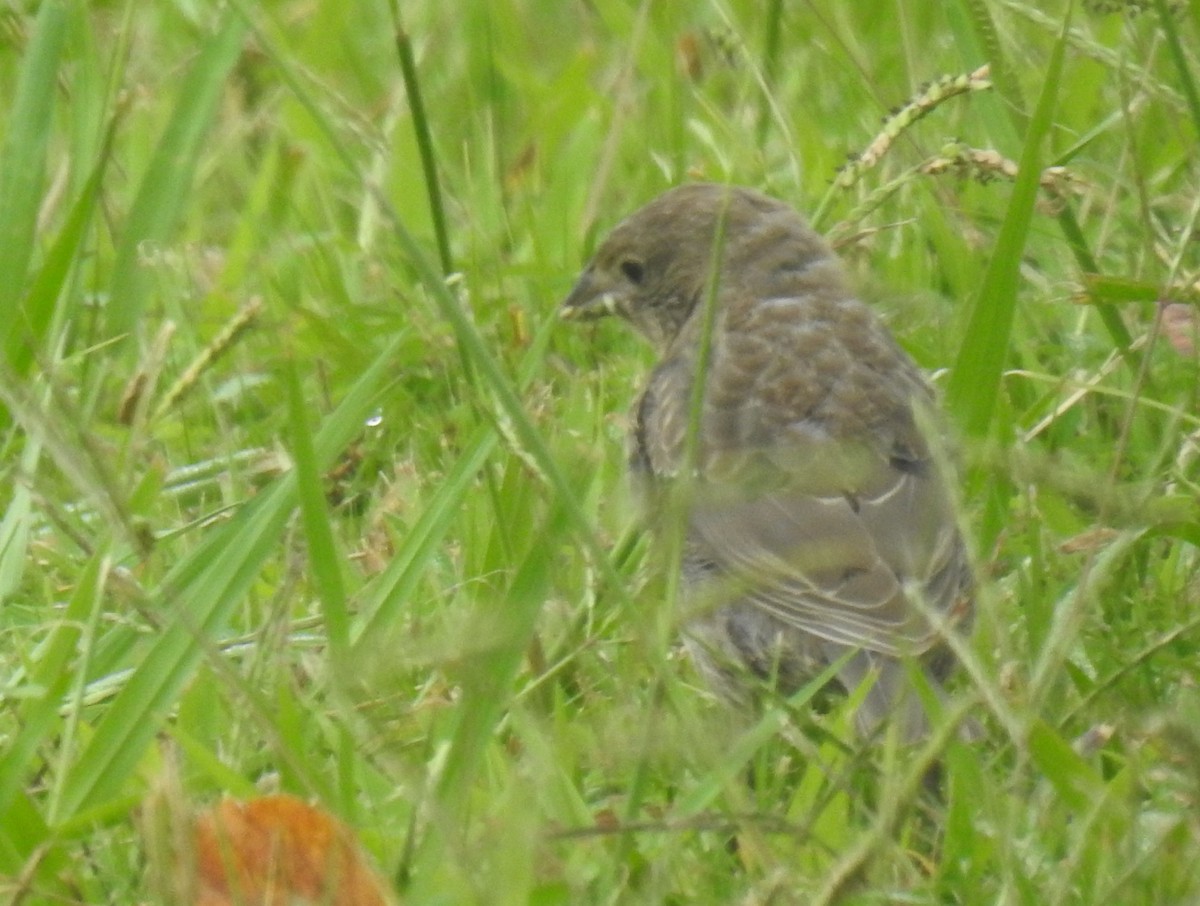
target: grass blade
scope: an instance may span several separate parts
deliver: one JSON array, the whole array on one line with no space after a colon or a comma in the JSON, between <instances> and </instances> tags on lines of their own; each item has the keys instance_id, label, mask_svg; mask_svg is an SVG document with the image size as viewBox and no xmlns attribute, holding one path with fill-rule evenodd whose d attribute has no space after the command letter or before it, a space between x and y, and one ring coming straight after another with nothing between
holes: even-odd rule
<instances>
[{"instance_id":1,"label":"grass blade","mask_svg":"<svg viewBox=\"0 0 1200 906\"><path fill-rule=\"evenodd\" d=\"M429 123L420 88L420 82L410 39L402 24L397 0L392 0L391 6L395 31L395 40L405 87L413 120L429 203L442 270L445 275L452 273L454 269L441 195L440 184Z\"/></svg>"},{"instance_id":2,"label":"grass blade","mask_svg":"<svg viewBox=\"0 0 1200 906\"><path fill-rule=\"evenodd\" d=\"M39 10L35 33L22 67L0 157L0 275L0 340L11 361L14 343L23 339L23 326L28 314L21 312L22 292L32 256L57 82L59 59L66 39L67 5L59 0L48 0Z\"/></svg>"},{"instance_id":3,"label":"grass blade","mask_svg":"<svg viewBox=\"0 0 1200 906\"><path fill-rule=\"evenodd\" d=\"M1030 121L1007 211L982 283L974 300L967 330L947 386L947 404L969 437L981 438L988 432L997 401L1001 377L1015 315L1022 254L1028 237L1040 180L1043 143L1051 127L1062 72L1070 20L1069 10L1051 57L1035 113Z\"/></svg>"},{"instance_id":4,"label":"grass blade","mask_svg":"<svg viewBox=\"0 0 1200 906\"><path fill-rule=\"evenodd\" d=\"M345 657L349 636L349 622L341 563L343 559L334 540L324 494L324 482L316 457L311 432L306 415L307 410L294 360L289 359L286 365L286 383L292 442L302 519L308 547L308 561L321 602L330 643L330 653L336 673L346 665Z\"/></svg>"},{"instance_id":5,"label":"grass blade","mask_svg":"<svg viewBox=\"0 0 1200 906\"><path fill-rule=\"evenodd\" d=\"M189 189L227 76L240 54L248 24L239 11L232 7L227 9L220 27L201 50L182 82L175 108L145 172L124 226L117 250L110 288L110 303L107 315L111 335L130 334L138 323L151 283L151 272L140 262L145 245L169 242L188 199Z\"/></svg>"}]
</instances>

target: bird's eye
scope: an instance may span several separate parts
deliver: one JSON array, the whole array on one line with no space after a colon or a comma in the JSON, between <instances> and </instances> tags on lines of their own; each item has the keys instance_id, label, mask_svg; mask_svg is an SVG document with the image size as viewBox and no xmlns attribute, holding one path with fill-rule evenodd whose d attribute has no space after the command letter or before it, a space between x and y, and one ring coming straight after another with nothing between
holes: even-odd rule
<instances>
[{"instance_id":1,"label":"bird's eye","mask_svg":"<svg viewBox=\"0 0 1200 906\"><path fill-rule=\"evenodd\" d=\"M644 269L643 265L640 261L633 259L625 259L620 263L620 268L625 277L635 284L640 284L644 276Z\"/></svg>"}]
</instances>

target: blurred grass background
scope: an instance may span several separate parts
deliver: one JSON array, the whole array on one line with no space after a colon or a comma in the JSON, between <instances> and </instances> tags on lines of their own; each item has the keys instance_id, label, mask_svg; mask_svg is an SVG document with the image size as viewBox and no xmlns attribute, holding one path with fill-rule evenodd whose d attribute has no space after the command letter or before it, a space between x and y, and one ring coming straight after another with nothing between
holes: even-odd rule
<instances>
[{"instance_id":1,"label":"blurred grass background","mask_svg":"<svg viewBox=\"0 0 1200 906\"><path fill-rule=\"evenodd\" d=\"M177 816L227 795L283 790L320 803L354 827L406 903L1185 903L1200 899L1200 618L1196 316L1200 203L1200 2L1022 3L1013 0L636 3L626 0L367 3L43 0L2 6L0 11L0 404L0 902L171 903L176 861L145 816L152 802ZM964 516L983 578L978 627L958 689L988 732L970 746L943 732L921 750L859 747L844 703L775 702L747 721L730 720L671 644L676 632L623 481L626 416L651 357L620 325L562 326L554 309L604 230L663 189L693 178L752 184L816 215L904 345L939 378L962 447ZM920 775L940 758L945 795L921 793Z\"/></svg>"}]
</instances>

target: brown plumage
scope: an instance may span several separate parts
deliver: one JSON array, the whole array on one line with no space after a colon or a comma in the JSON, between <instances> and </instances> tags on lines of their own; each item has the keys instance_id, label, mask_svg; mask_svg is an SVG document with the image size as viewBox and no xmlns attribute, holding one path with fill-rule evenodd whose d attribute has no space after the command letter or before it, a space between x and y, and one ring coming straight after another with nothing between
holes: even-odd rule
<instances>
[{"instance_id":1,"label":"brown plumage","mask_svg":"<svg viewBox=\"0 0 1200 906\"><path fill-rule=\"evenodd\" d=\"M563 306L565 317L622 316L650 341L662 355L633 411L631 469L645 493L655 497L693 465L683 498L683 570L688 646L704 674L727 696L742 699L756 678L770 678L787 693L847 652L854 652L837 679L849 691L874 673L874 683L858 715L860 729L870 733L891 713L910 740L923 734L928 722L907 677L906 657L921 665L936 691L953 661L926 614L933 611L965 630L972 610L972 578L940 460L927 439L933 396L921 372L847 285L838 257L791 207L749 189L696 183L669 191L621 222L602 244ZM692 438L694 387L702 364L707 310L712 313L707 366Z\"/></svg>"}]
</instances>

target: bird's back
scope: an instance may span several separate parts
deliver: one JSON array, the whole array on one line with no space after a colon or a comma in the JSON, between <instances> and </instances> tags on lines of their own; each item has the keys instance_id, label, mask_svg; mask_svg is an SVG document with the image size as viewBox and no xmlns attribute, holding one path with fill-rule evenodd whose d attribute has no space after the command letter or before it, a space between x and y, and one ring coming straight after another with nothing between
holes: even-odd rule
<instances>
[{"instance_id":1,"label":"bird's back","mask_svg":"<svg viewBox=\"0 0 1200 906\"><path fill-rule=\"evenodd\" d=\"M919 369L849 287L836 254L790 206L750 189L697 183L668 191L622 221L598 249L563 306L569 317L622 316L662 353L633 412L631 468L645 492L681 505L650 508L680 521L690 644L702 669L726 688L747 688L733 676L746 668L790 688L839 658L847 658L839 678L848 690L874 670L878 676L859 718L869 729L904 698L903 731L914 737L923 725L923 713L903 691L907 658L919 660L935 684L951 661L941 655L941 628L945 621L965 628L973 601L971 574L937 446L932 394Z\"/></svg>"}]
</instances>

